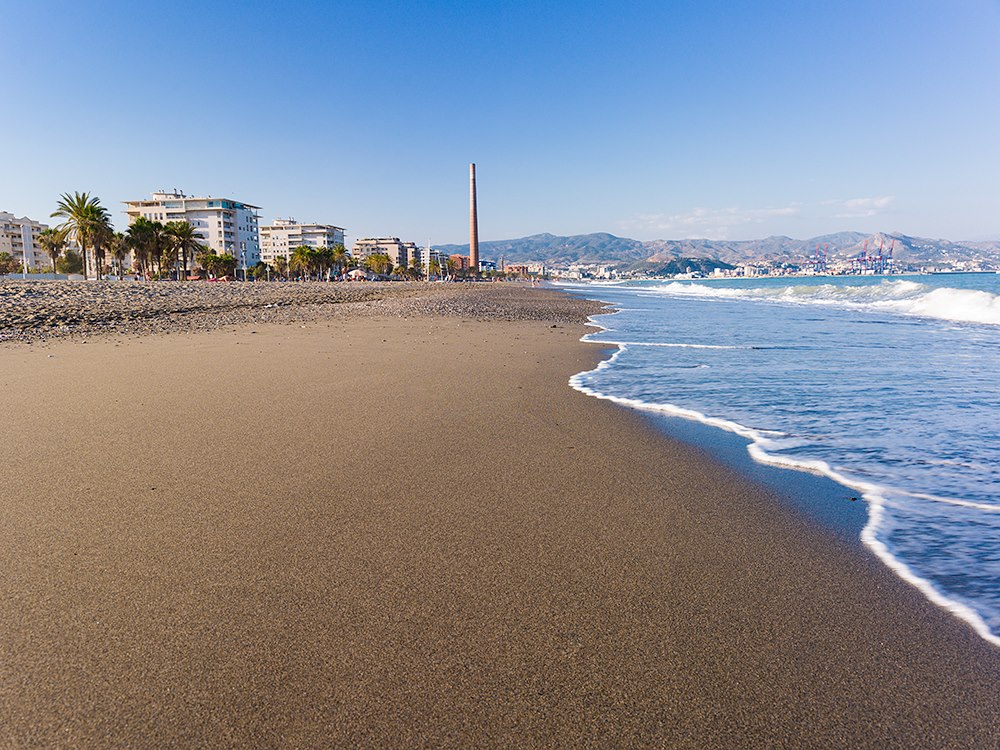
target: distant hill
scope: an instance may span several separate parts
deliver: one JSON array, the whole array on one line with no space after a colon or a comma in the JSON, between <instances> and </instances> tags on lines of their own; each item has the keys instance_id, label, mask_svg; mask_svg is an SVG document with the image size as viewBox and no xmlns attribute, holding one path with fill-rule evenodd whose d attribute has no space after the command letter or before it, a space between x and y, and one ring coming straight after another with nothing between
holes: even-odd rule
<instances>
[{"instance_id":1,"label":"distant hill","mask_svg":"<svg viewBox=\"0 0 1000 750\"><path fill-rule=\"evenodd\" d=\"M778 262L801 263L822 248L830 259L845 259L856 256L867 247L868 253L875 254L881 245L885 252L892 248L894 258L898 263L940 265L956 263L980 263L992 267L1000 267L1000 240L980 242L963 242L915 237L897 233L877 232L873 234L846 231L803 240L782 236L737 241L694 239L641 241L605 233L563 236L546 233L515 239L480 242L480 253L483 258L513 262L535 261L554 266L566 266L572 264L603 264L655 270L673 266L672 261L694 267L690 260L703 259L731 265L758 262ZM436 249L450 253L468 253L468 245L442 245Z\"/></svg>"},{"instance_id":2,"label":"distant hill","mask_svg":"<svg viewBox=\"0 0 1000 750\"><path fill-rule=\"evenodd\" d=\"M1000 242L984 243L955 242L943 239L932 239L908 236L900 233L878 233L867 236L869 252L877 251L880 246L887 250L892 247L894 258L906 262L939 264L953 262L995 261L1000 259ZM864 239L845 250L847 255L856 254L864 249Z\"/></svg>"},{"instance_id":3,"label":"distant hill","mask_svg":"<svg viewBox=\"0 0 1000 750\"><path fill-rule=\"evenodd\" d=\"M608 233L598 233L570 236L560 236L544 233L516 239L480 242L480 257L496 260L502 258L507 262L539 261L554 265L565 265L573 263L617 263L644 260L649 254L641 241L618 237ZM467 245L438 245L436 249L450 254L457 253L468 254Z\"/></svg>"}]
</instances>

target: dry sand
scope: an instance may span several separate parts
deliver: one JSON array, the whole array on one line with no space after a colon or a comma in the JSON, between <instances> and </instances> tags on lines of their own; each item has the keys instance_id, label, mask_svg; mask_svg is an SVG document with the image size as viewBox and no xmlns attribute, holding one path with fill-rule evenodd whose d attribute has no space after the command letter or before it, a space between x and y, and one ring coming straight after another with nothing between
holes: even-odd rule
<instances>
[{"instance_id":1,"label":"dry sand","mask_svg":"<svg viewBox=\"0 0 1000 750\"><path fill-rule=\"evenodd\" d=\"M570 374L593 365L601 352L578 342L582 325L444 317L341 317L328 321L116 340L108 338L0 348L4 477L0 494L0 745L7 747L646 746L708 748L783 747L996 747L1000 739L999 654L958 621L930 605L855 545L840 543L698 451L664 439L634 414L579 394L565 385Z\"/></svg>"}]
</instances>

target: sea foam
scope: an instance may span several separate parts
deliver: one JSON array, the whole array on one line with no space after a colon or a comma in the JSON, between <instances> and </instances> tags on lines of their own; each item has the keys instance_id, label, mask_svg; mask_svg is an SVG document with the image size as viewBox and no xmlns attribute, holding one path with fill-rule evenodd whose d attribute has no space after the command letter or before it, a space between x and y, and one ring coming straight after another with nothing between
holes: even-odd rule
<instances>
[{"instance_id":1,"label":"sea foam","mask_svg":"<svg viewBox=\"0 0 1000 750\"><path fill-rule=\"evenodd\" d=\"M860 540L888 567L901 578L921 591L928 600L968 623L981 637L994 645L1000 646L1000 638L974 608L949 596L892 552L878 534L886 524L888 502L905 502L909 499L966 507L991 514L1000 512L1000 506L920 493L912 493L865 480L834 468L826 461L776 453L795 444L783 432L749 427L732 420L711 416L700 411L668 403L625 397L602 391L593 386L594 375L615 366L631 347L649 346L684 349L725 349L752 348L663 342L627 342L611 340L608 335L613 330L591 318L587 324L601 330L585 336L580 340L617 346L614 353L592 370L577 373L570 378L569 385L584 394L634 409L687 419L734 433L748 441L747 452L755 462L780 468L801 471L826 477L861 494L867 504L868 518ZM863 294L831 292L831 288L811 287L808 295L793 290L787 293L746 294L762 290L711 289L700 285L668 285L653 292L721 297L770 299L807 298L824 300L819 304L828 304L835 298L842 304L849 297L854 304L886 303L897 300L926 305L926 300L935 293L916 288L923 285L905 282L885 282L878 287L868 287ZM978 295L985 294L987 307L996 304L996 295L947 289L949 293L958 292L961 300L977 300L972 306L981 311L985 302ZM858 297L868 297L865 303L858 302ZM621 310L610 305L612 314Z\"/></svg>"},{"instance_id":2,"label":"sea foam","mask_svg":"<svg viewBox=\"0 0 1000 750\"><path fill-rule=\"evenodd\" d=\"M885 312L959 322L1000 326L1000 295L981 290L935 287L908 280L887 280L877 284L862 286L845 286L830 284L806 285L751 289L713 286L708 284L674 282L667 284L642 288L641 294L713 299L734 299L809 305L818 305Z\"/></svg>"}]
</instances>

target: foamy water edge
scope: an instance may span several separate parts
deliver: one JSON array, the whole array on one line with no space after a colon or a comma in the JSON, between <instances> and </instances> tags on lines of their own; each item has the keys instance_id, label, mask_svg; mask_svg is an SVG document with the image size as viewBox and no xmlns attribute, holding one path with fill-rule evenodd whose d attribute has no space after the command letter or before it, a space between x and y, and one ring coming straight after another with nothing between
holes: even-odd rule
<instances>
[{"instance_id":1,"label":"foamy water edge","mask_svg":"<svg viewBox=\"0 0 1000 750\"><path fill-rule=\"evenodd\" d=\"M885 510L887 488L852 478L840 473L821 460L802 460L769 454L764 447L781 433L763 431L672 404L656 403L616 396L598 391L584 384L585 376L610 368L629 349L630 343L591 339L594 334L585 334L580 341L618 347L615 352L592 369L577 373L569 379L569 386L586 395L637 410L684 418L733 433L750 441L746 451L756 463L824 476L841 485L859 492L868 506L868 519L860 536L862 543L899 577L916 588L931 602L969 624L978 635L991 644L1000 647L1000 637L992 632L986 622L974 609L943 594L931 582L915 573L906 563L894 556L888 548L877 536ZM1000 509L964 501L913 494L913 496L961 505L969 505L993 512ZM730 348L691 344L662 344L661 346L684 348ZM585 324L607 333L611 330L590 316ZM591 298L608 306L607 316L624 310L604 300ZM897 494L911 494L900 491L891 491Z\"/></svg>"},{"instance_id":2,"label":"foamy water edge","mask_svg":"<svg viewBox=\"0 0 1000 750\"><path fill-rule=\"evenodd\" d=\"M932 289L923 284L908 280L893 280L874 285L858 287L840 287L828 284L815 286L791 286L780 289L748 289L712 286L707 284L674 282L668 284L645 287L639 290L639 295L662 295L689 298L749 300L756 302L822 306L890 313L962 323L1000 326L1000 296L981 290L941 287Z\"/></svg>"}]
</instances>

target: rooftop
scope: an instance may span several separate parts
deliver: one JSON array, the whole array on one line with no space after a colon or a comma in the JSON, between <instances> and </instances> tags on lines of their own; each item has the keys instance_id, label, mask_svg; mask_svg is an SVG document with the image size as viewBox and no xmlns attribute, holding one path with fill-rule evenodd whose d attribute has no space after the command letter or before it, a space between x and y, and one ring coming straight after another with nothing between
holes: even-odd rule
<instances>
[{"instance_id":1,"label":"rooftop","mask_svg":"<svg viewBox=\"0 0 1000 750\"><path fill-rule=\"evenodd\" d=\"M128 206L135 205L154 205L168 201L176 200L179 201L217 201L229 203L238 208L257 209L258 211L261 207L255 205L225 197L201 196L188 195L177 189L171 191L162 190L153 192L150 199L126 200L121 202Z\"/></svg>"}]
</instances>

